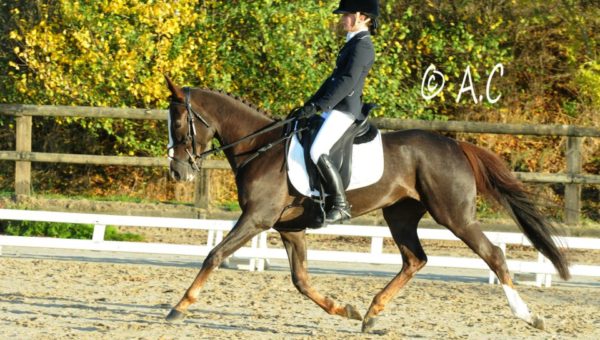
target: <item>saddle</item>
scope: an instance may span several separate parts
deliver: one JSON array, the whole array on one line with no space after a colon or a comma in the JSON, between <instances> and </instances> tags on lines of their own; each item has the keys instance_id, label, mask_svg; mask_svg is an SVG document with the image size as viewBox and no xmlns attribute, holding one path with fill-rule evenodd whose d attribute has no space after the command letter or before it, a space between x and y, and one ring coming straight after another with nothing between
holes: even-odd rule
<instances>
[{"instance_id":1,"label":"saddle","mask_svg":"<svg viewBox=\"0 0 600 340\"><path fill-rule=\"evenodd\" d=\"M352 173L352 155L353 145L366 143L371 141L378 136L378 129L368 121L368 115L373 109L377 107L375 104L365 103L362 108L362 112L367 119L359 121L355 121L346 132L331 149L329 155L331 160L338 170L345 188L349 187ZM321 116L315 115L308 119L306 124L307 129L298 134L298 138L304 150L304 158L311 188L319 192L321 187L321 178L316 166L311 159L310 154L310 150L318 132L324 121Z\"/></svg>"}]
</instances>

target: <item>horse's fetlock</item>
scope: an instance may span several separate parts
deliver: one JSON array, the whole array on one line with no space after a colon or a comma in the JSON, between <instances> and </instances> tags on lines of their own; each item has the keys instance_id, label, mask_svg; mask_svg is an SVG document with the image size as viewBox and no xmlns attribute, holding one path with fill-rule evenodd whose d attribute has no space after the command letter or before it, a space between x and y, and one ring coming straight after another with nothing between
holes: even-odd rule
<instances>
[{"instance_id":1,"label":"horse's fetlock","mask_svg":"<svg viewBox=\"0 0 600 340\"><path fill-rule=\"evenodd\" d=\"M187 300L188 304L188 305L193 304L196 302L197 302L198 298L194 293L190 292L186 292L185 296L185 300Z\"/></svg>"},{"instance_id":2,"label":"horse's fetlock","mask_svg":"<svg viewBox=\"0 0 600 340\"><path fill-rule=\"evenodd\" d=\"M377 315L384 310L385 306L385 305L382 298L380 297L375 297L370 307L367 315L369 316L373 316L373 317Z\"/></svg>"}]
</instances>

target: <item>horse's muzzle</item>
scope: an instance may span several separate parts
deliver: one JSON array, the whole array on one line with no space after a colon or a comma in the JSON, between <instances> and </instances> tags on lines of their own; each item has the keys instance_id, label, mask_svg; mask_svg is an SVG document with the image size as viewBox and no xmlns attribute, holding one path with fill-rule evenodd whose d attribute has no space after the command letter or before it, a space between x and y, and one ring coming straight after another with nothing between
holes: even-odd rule
<instances>
[{"instance_id":1,"label":"horse's muzzle","mask_svg":"<svg viewBox=\"0 0 600 340\"><path fill-rule=\"evenodd\" d=\"M182 162L171 160L170 165L170 174L173 179L177 181L187 181L189 182L194 180L196 173L190 164Z\"/></svg>"}]
</instances>

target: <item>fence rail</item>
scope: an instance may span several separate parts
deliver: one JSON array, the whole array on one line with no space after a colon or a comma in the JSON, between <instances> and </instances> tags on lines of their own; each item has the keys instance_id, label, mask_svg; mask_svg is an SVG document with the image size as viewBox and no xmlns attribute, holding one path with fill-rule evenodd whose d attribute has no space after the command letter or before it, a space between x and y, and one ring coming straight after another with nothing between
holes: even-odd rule
<instances>
[{"instance_id":1,"label":"fence rail","mask_svg":"<svg viewBox=\"0 0 600 340\"><path fill-rule=\"evenodd\" d=\"M133 216L129 216L0 209L0 219L5 220L57 222L95 225L92 240L57 239L53 238L9 236L0 235L0 254L2 246L31 247L126 252L202 256L206 256L210 251L234 225L235 221ZM397 264L399 269L403 258L398 254L383 253L384 238L392 238L389 229L385 227L342 225L332 225L325 228L306 231L312 234L363 237L371 238L370 252L357 252L326 250L308 250L308 259L312 261L324 261L381 264ZM208 230L207 242L202 245L192 245L104 241L105 228L110 225L117 226L157 227ZM241 248L233 256L250 261L243 269L254 270L263 270L267 259L287 259L285 249L268 248L267 233L276 231L272 230L262 233L253 239L250 247ZM532 273L536 275L536 285L549 287L556 271L542 255L538 254L538 261L507 260L508 269L514 273ZM461 268L490 270L480 258L451 257L446 256L428 256L428 266L433 267ZM485 232L486 236L505 251L508 259L511 255L506 252L506 245L510 244L528 246L532 245L521 233ZM564 237L556 239L561 244L572 249L591 249L600 250L600 239ZM418 229L419 237L423 240L458 240L450 231L435 229ZM573 276L600 277L600 265L573 265L569 267ZM489 282L493 283L497 277L490 271Z\"/></svg>"},{"instance_id":2,"label":"fence rail","mask_svg":"<svg viewBox=\"0 0 600 340\"><path fill-rule=\"evenodd\" d=\"M388 118L373 118L373 123L382 129L394 130L409 129L418 129L449 132L482 133L520 135L551 136L586 137L600 137L600 129L588 127L581 127L569 125L535 125L453 121L429 121ZM103 118L138 119L167 120L167 110L155 109L146 109L99 107L57 106L14 104L0 104L0 113L7 115L18 116L66 117Z\"/></svg>"},{"instance_id":3,"label":"fence rail","mask_svg":"<svg viewBox=\"0 0 600 340\"><path fill-rule=\"evenodd\" d=\"M83 164L163 167L168 165L167 158L83 155L32 152L32 117L54 117L58 116L96 118L140 119L167 120L167 110L92 107L48 106L13 104L0 104L0 114L16 116L16 151L0 151L0 161L15 161L15 194L29 195L31 186L31 162L39 162ZM373 121L378 128L390 130L411 129L420 129L447 132L504 134L542 136L563 136L567 138L565 154L567 166L566 172L554 174L544 173L516 173L519 179L527 182L544 183L565 183L565 223L572 225L579 224L581 205L581 184L600 184L600 175L582 173L582 142L584 137L600 138L600 129L565 125L528 125L449 121L451 122L406 120L383 118L374 118ZM207 170L203 170L198 187L201 193L195 200L200 207L206 207L209 201L208 192L209 178ZM224 161L213 160L203 163L204 169L226 169L230 166Z\"/></svg>"}]
</instances>

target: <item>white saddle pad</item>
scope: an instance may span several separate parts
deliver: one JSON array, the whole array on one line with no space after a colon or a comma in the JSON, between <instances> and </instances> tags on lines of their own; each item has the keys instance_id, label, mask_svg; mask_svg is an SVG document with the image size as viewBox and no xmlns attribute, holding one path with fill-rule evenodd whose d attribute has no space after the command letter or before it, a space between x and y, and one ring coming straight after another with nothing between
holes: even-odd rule
<instances>
[{"instance_id":1,"label":"white saddle pad","mask_svg":"<svg viewBox=\"0 0 600 340\"><path fill-rule=\"evenodd\" d=\"M351 178L347 191L364 187L374 184L381 178L384 170L384 159L381 135L379 131L375 139L367 143L355 145L353 147ZM287 157L288 167L288 177L294 188L301 194L305 196L319 196L319 192L311 190L304 157L304 149L296 136L294 136L290 144L289 152Z\"/></svg>"}]
</instances>

